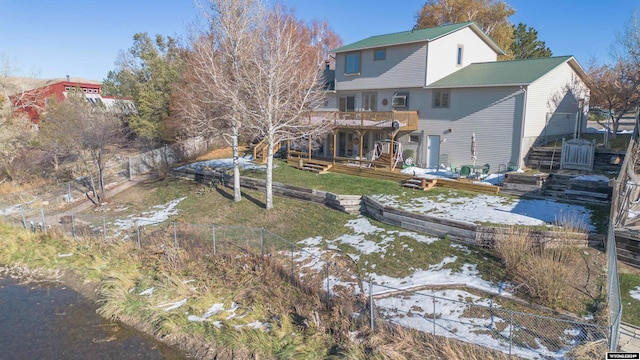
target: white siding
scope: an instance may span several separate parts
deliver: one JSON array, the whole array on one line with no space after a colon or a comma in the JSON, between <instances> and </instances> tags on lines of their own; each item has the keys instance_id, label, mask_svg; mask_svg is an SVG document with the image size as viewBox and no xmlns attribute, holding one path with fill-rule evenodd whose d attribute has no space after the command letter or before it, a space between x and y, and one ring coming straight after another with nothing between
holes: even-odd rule
<instances>
[{"instance_id":1,"label":"white siding","mask_svg":"<svg viewBox=\"0 0 640 360\"><path fill-rule=\"evenodd\" d=\"M374 49L361 50L360 75L345 75L345 58L347 53L338 53L336 59L336 90L384 89L408 87L420 87L424 86L426 66L426 43L419 43L386 47L386 59L374 61L373 57Z\"/></svg>"},{"instance_id":2,"label":"white siding","mask_svg":"<svg viewBox=\"0 0 640 360\"><path fill-rule=\"evenodd\" d=\"M429 43L429 56L427 65L426 82L427 85L436 81L472 63L495 61L497 60L497 54L480 38L471 29L467 27ZM463 46L462 65L457 65L457 50L459 45Z\"/></svg>"},{"instance_id":3,"label":"white siding","mask_svg":"<svg viewBox=\"0 0 640 360\"><path fill-rule=\"evenodd\" d=\"M418 131L424 131L425 137L429 135L439 135L441 140L440 155L446 154L449 162L454 164L458 168L462 165L472 163L471 154L471 137L475 132L477 141L477 165L490 164L492 171L497 171L500 164L507 165L511 162L517 161L517 154L520 144L523 95L518 88L510 87L495 88L452 89L450 93L450 108L438 109L431 107L432 90L424 90L419 93L413 92L412 97L420 102L413 108L418 110L420 119ZM418 154L419 161L424 161L426 154Z\"/></svg>"},{"instance_id":4,"label":"white siding","mask_svg":"<svg viewBox=\"0 0 640 360\"><path fill-rule=\"evenodd\" d=\"M527 105L524 138L535 138L544 134L547 120L552 119L554 124L547 132L551 131L555 134L572 134L575 127L576 114L578 110L578 98L588 98L588 91L586 86L568 64L564 63L551 71L527 87ZM562 119L566 120L564 127L559 123Z\"/></svg>"}]
</instances>

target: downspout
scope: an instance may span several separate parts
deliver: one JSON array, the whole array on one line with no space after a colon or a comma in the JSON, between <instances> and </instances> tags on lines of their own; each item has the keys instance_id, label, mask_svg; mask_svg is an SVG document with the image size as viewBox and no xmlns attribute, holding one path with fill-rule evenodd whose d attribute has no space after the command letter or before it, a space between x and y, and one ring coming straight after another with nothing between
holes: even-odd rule
<instances>
[{"instance_id":1,"label":"downspout","mask_svg":"<svg viewBox=\"0 0 640 360\"><path fill-rule=\"evenodd\" d=\"M526 112L528 93L527 87L521 85L520 88L524 95L523 98L522 114L521 125L521 131L519 151L518 158L518 167L519 169L523 168L524 164L524 157L522 156L523 152L525 128Z\"/></svg>"}]
</instances>

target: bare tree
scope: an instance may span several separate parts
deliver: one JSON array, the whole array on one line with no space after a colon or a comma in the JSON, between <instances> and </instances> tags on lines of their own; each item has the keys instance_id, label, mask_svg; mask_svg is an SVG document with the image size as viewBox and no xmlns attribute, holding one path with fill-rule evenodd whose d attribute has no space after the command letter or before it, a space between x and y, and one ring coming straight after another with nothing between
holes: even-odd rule
<instances>
[{"instance_id":1,"label":"bare tree","mask_svg":"<svg viewBox=\"0 0 640 360\"><path fill-rule=\"evenodd\" d=\"M618 46L613 53L614 61L613 65L602 65L592 64L589 68L589 86L591 90L590 104L601 107L608 110L608 115L612 124L610 129L606 126L612 133L612 137L616 136L621 118L629 111L640 105L640 49L640 25L638 21L638 13L636 12L625 26L624 31L618 34Z\"/></svg>"},{"instance_id":2,"label":"bare tree","mask_svg":"<svg viewBox=\"0 0 640 360\"><path fill-rule=\"evenodd\" d=\"M205 4L199 4L202 14L206 21L207 28L192 35L190 52L186 57L185 76L179 91L177 107L189 133L205 133L220 132L226 134L233 151L234 183L234 201L240 201L241 197L238 147L245 114L245 103L241 89L242 76L240 71L252 48L256 46L255 30L261 23L263 8L259 0L210 0Z\"/></svg>"},{"instance_id":3,"label":"bare tree","mask_svg":"<svg viewBox=\"0 0 640 360\"><path fill-rule=\"evenodd\" d=\"M99 205L106 200L105 182L105 166L115 147L124 141L125 137L122 131L122 127L118 116L99 106L93 106L86 99L80 90L71 90L64 101L52 101L47 108L47 112L43 115L39 135L42 139L43 144L54 146L58 152L60 147L65 147L65 151L78 154L90 174L95 174L98 181L97 188L92 180L90 186L92 195L86 195L95 205Z\"/></svg>"},{"instance_id":4,"label":"bare tree","mask_svg":"<svg viewBox=\"0 0 640 360\"><path fill-rule=\"evenodd\" d=\"M504 51L509 51L511 45L514 37L513 26L507 19L516 12L508 3L503 0L427 0L423 6L416 15L416 23L413 29L419 29L471 21L475 21L481 29L489 35ZM506 54L506 58L512 58L513 54Z\"/></svg>"},{"instance_id":5,"label":"bare tree","mask_svg":"<svg viewBox=\"0 0 640 360\"><path fill-rule=\"evenodd\" d=\"M248 125L266 139L268 145L266 185L266 209L273 208L272 177L274 148L277 143L288 140L317 135L326 131L326 124L312 123L307 115L309 111L318 106L325 100L325 93L321 90L323 82L320 64L324 63L323 54L323 46L312 38L313 32L303 23L297 21L291 12L277 4L265 17L264 25L259 34L259 41L250 57L242 65L242 83L244 106L248 111Z\"/></svg>"}]
</instances>

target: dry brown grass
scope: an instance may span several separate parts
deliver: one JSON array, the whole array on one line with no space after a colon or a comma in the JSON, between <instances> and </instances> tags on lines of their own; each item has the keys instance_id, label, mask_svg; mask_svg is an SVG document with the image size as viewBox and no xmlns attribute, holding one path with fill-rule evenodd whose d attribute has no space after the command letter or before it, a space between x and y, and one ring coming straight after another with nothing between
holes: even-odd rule
<instances>
[{"instance_id":1,"label":"dry brown grass","mask_svg":"<svg viewBox=\"0 0 640 360\"><path fill-rule=\"evenodd\" d=\"M536 237L533 230L522 228L513 228L496 241L495 249L506 268L506 277L516 285L517 292L541 305L574 313L584 313L590 305L596 303L600 297L602 264L604 263L603 255L590 249L577 247L569 239L569 234L578 231L586 231L579 224L572 222L573 226L558 231L554 240L548 243L541 243Z\"/></svg>"},{"instance_id":2,"label":"dry brown grass","mask_svg":"<svg viewBox=\"0 0 640 360\"><path fill-rule=\"evenodd\" d=\"M360 337L356 347L349 352L348 359L391 359L395 360L424 359L477 360L493 359L500 360L510 358L507 354L448 338L435 336L395 325L388 325L377 327L375 333ZM517 357L510 357L516 360Z\"/></svg>"},{"instance_id":3,"label":"dry brown grass","mask_svg":"<svg viewBox=\"0 0 640 360\"><path fill-rule=\"evenodd\" d=\"M499 236L494 245L494 248L502 260L505 266L505 273L509 276L513 276L522 266L528 255L531 252L534 245L534 241L531 236L531 231L525 228L511 227L507 231Z\"/></svg>"}]
</instances>

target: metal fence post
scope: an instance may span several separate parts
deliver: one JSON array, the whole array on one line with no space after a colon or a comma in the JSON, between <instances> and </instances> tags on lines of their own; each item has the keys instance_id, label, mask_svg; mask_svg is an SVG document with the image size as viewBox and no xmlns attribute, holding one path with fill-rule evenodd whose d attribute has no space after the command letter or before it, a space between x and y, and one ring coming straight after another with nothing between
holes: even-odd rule
<instances>
[{"instance_id":1,"label":"metal fence post","mask_svg":"<svg viewBox=\"0 0 640 360\"><path fill-rule=\"evenodd\" d=\"M73 212L71 215L72 234L72 237L76 238L75 227L75 215Z\"/></svg>"},{"instance_id":2,"label":"metal fence post","mask_svg":"<svg viewBox=\"0 0 640 360\"><path fill-rule=\"evenodd\" d=\"M435 337L436 333L436 309L435 296L436 295L432 296L433 308L433 334Z\"/></svg>"},{"instance_id":3,"label":"metal fence post","mask_svg":"<svg viewBox=\"0 0 640 360\"><path fill-rule=\"evenodd\" d=\"M106 218L107 217L103 216L103 241L106 242Z\"/></svg>"},{"instance_id":4,"label":"metal fence post","mask_svg":"<svg viewBox=\"0 0 640 360\"><path fill-rule=\"evenodd\" d=\"M27 229L27 225L26 218L23 207L22 206L21 204L20 206L21 214L22 216L24 229Z\"/></svg>"},{"instance_id":5,"label":"metal fence post","mask_svg":"<svg viewBox=\"0 0 640 360\"><path fill-rule=\"evenodd\" d=\"M292 278L295 278L295 274L294 269L295 271L294 258L294 248L292 244L291 249L291 272Z\"/></svg>"},{"instance_id":6,"label":"metal fence post","mask_svg":"<svg viewBox=\"0 0 640 360\"><path fill-rule=\"evenodd\" d=\"M369 295L370 321L370 328L373 332L374 328L374 309L373 294L373 290L372 292L373 285L371 281L369 281Z\"/></svg>"},{"instance_id":7,"label":"metal fence post","mask_svg":"<svg viewBox=\"0 0 640 360\"><path fill-rule=\"evenodd\" d=\"M43 232L46 234L47 233L46 228L46 222L44 213L44 209L41 208L41 216Z\"/></svg>"},{"instance_id":8,"label":"metal fence post","mask_svg":"<svg viewBox=\"0 0 640 360\"><path fill-rule=\"evenodd\" d=\"M212 225L212 231L213 249L213 254L215 257L216 253L216 240L215 229L215 225Z\"/></svg>"},{"instance_id":9,"label":"metal fence post","mask_svg":"<svg viewBox=\"0 0 640 360\"><path fill-rule=\"evenodd\" d=\"M510 317L509 336L509 356L511 356L512 348L513 336L512 338L513 324L513 311L510 310Z\"/></svg>"},{"instance_id":10,"label":"metal fence post","mask_svg":"<svg viewBox=\"0 0 640 360\"><path fill-rule=\"evenodd\" d=\"M177 235L176 222L173 222L173 229L174 245L177 249L178 248Z\"/></svg>"},{"instance_id":11,"label":"metal fence post","mask_svg":"<svg viewBox=\"0 0 640 360\"><path fill-rule=\"evenodd\" d=\"M265 239L264 228L261 228L261 256L264 257L264 251Z\"/></svg>"},{"instance_id":12,"label":"metal fence post","mask_svg":"<svg viewBox=\"0 0 640 360\"><path fill-rule=\"evenodd\" d=\"M140 226L137 224L136 223L137 227L137 239L138 247L141 248L141 241L140 230Z\"/></svg>"},{"instance_id":13,"label":"metal fence post","mask_svg":"<svg viewBox=\"0 0 640 360\"><path fill-rule=\"evenodd\" d=\"M330 291L329 274L329 264L327 261L326 266L326 278L327 304L327 308L329 308Z\"/></svg>"}]
</instances>

